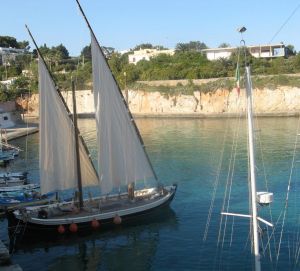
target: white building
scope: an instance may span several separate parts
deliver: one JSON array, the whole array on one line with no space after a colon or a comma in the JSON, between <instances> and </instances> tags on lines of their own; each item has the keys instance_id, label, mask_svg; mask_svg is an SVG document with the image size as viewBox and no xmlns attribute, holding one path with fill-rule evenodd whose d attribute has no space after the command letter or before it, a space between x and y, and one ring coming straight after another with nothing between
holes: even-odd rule
<instances>
[{"instance_id":1,"label":"white building","mask_svg":"<svg viewBox=\"0 0 300 271\"><path fill-rule=\"evenodd\" d=\"M15 126L19 119L20 120L21 119L20 115L16 110L16 104L14 101L10 101L8 102L0 102L0 129L5 128L10 128Z\"/></svg>"},{"instance_id":2,"label":"white building","mask_svg":"<svg viewBox=\"0 0 300 271\"><path fill-rule=\"evenodd\" d=\"M175 51L174 49L163 50L153 49L139 49L141 50L133 51L133 54L130 54L128 55L129 63L135 64L140 61L142 60L146 60L149 61L150 59L150 58L158 56L160 54L174 55Z\"/></svg>"},{"instance_id":3,"label":"white building","mask_svg":"<svg viewBox=\"0 0 300 271\"><path fill-rule=\"evenodd\" d=\"M282 57L286 56L286 49L284 44L280 43L281 44L265 45L247 46L248 49L251 55L256 58L271 58ZM200 51L204 53L205 53L207 57L208 60L216 60L221 58L225 58L226 59L230 58L231 54L239 48L236 47L230 47L226 48L222 48L206 49Z\"/></svg>"}]
</instances>

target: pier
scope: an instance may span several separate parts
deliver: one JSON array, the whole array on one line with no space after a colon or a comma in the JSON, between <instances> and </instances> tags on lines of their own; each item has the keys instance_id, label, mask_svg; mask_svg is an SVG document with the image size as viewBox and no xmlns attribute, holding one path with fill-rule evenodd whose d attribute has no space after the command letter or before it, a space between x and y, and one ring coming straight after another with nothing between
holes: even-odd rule
<instances>
[{"instance_id":1,"label":"pier","mask_svg":"<svg viewBox=\"0 0 300 271\"><path fill-rule=\"evenodd\" d=\"M36 124L32 124L29 126L25 125L21 124L23 125L17 125L14 127L5 129L5 137L6 137L8 141L32 134L38 132L38 125Z\"/></svg>"}]
</instances>

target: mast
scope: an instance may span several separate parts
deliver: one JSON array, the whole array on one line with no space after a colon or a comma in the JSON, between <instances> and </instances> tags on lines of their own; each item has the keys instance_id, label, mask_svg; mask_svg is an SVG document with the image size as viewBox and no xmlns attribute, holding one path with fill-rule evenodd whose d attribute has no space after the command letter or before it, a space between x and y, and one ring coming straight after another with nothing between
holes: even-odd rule
<instances>
[{"instance_id":1,"label":"mast","mask_svg":"<svg viewBox=\"0 0 300 271\"><path fill-rule=\"evenodd\" d=\"M86 23L96 42L99 48L101 53L103 56L115 82L120 96L122 100L130 119L133 126L140 142L144 152L146 158L148 162L151 169L153 175L156 181L158 181L158 179L148 155L145 149L145 145L139 131L132 115L130 111L127 103L120 89L119 85L112 72L108 64L107 60L99 43L89 22L80 4L79 0L76 0L77 3L81 13Z\"/></svg>"},{"instance_id":2,"label":"mast","mask_svg":"<svg viewBox=\"0 0 300 271\"><path fill-rule=\"evenodd\" d=\"M25 25L25 26L27 30L30 37L31 37L32 41L34 44L39 56L42 60L43 61L48 72L55 86L57 93L61 99L62 102L67 112L69 117L74 125L73 120L71 115L72 115L60 91L59 92L59 87L58 87L50 70L43 56L40 51L36 42L31 32L26 24ZM91 156L85 142L80 134L78 136L89 158L89 160L93 168L94 172L98 178L99 181L99 179L98 173L96 170L92 161Z\"/></svg>"},{"instance_id":3,"label":"mast","mask_svg":"<svg viewBox=\"0 0 300 271\"><path fill-rule=\"evenodd\" d=\"M252 100L252 86L250 74L250 68L248 64L246 67L246 81L247 103L247 112L248 134L248 145L249 151L250 173L251 199L252 223L253 243L254 249L255 271L261 271L261 266L259 248L258 222L257 209L257 202L256 197L257 193L256 188L255 163L254 148L253 123Z\"/></svg>"},{"instance_id":4,"label":"mast","mask_svg":"<svg viewBox=\"0 0 300 271\"><path fill-rule=\"evenodd\" d=\"M75 149L76 164L77 174L78 186L78 190L79 196L78 194L79 201L79 205L80 209L83 208L83 196L82 189L81 170L80 162L79 149L79 145L78 138L79 132L78 132L77 113L76 99L75 92L75 85L73 80L72 82L72 91L73 111L73 117L74 129Z\"/></svg>"}]
</instances>

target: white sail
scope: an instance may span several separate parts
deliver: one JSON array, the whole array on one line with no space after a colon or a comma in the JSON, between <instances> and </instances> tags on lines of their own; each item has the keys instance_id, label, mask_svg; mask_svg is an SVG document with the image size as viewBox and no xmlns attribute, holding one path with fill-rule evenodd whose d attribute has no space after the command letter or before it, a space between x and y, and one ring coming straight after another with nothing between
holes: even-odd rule
<instances>
[{"instance_id":1,"label":"white sail","mask_svg":"<svg viewBox=\"0 0 300 271\"><path fill-rule=\"evenodd\" d=\"M143 180L149 178L154 178L154 174L151 167L129 115L122 96L104 57L92 32L91 34L92 63L93 67L93 78L94 96L96 120L97 132L97 142L100 149L98 153L98 163L101 174L101 189L102 193L109 193L113 188L139 180Z\"/></svg>"},{"instance_id":2,"label":"white sail","mask_svg":"<svg viewBox=\"0 0 300 271\"><path fill-rule=\"evenodd\" d=\"M40 99L39 103L40 133L40 149L39 153L40 179L41 192L43 193L77 187L77 176L76 165L75 148L74 129L73 124L69 117L66 109L55 88L54 83L47 69L43 60L39 57L39 93ZM98 184L98 178L81 141L79 139L79 149L81 166L82 182L83 186Z\"/></svg>"}]
</instances>

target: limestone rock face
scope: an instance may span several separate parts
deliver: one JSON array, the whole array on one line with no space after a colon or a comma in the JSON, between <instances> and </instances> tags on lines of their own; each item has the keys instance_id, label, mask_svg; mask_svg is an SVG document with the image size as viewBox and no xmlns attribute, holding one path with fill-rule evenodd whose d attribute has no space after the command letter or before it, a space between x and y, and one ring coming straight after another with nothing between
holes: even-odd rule
<instances>
[{"instance_id":1,"label":"limestone rock face","mask_svg":"<svg viewBox=\"0 0 300 271\"><path fill-rule=\"evenodd\" d=\"M236 90L230 91L226 89L219 89L211 93L202 93L199 91L194 92L193 95L167 95L162 93L156 92L135 91L131 90L128 91L129 105L130 109L133 114L150 115L180 115L189 114L209 116L211 115L234 114L239 114L246 111L246 97L245 90L241 90L239 95ZM258 114L295 114L300 112L300 88L292 87L280 87L274 90L266 88L253 90L253 102L254 112ZM87 90L76 91L77 109L78 113L92 114L94 111L93 91ZM19 105L24 105L25 109L29 108L29 113L38 116L38 103L39 101L38 94L34 94L29 101L19 101ZM72 113L72 97L71 92L64 92L62 93Z\"/></svg>"}]
</instances>

